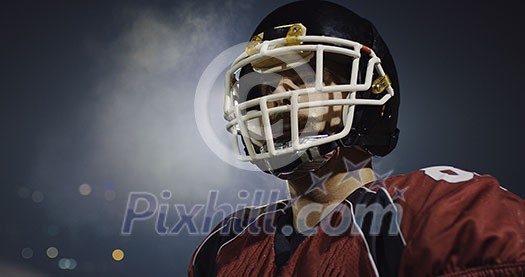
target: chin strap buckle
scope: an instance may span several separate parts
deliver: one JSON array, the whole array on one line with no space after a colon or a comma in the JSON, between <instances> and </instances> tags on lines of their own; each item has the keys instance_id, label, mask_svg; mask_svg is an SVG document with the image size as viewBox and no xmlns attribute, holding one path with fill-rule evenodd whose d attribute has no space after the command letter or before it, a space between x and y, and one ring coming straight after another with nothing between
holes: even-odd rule
<instances>
[{"instance_id":1,"label":"chin strap buckle","mask_svg":"<svg viewBox=\"0 0 525 277\"><path fill-rule=\"evenodd\" d=\"M288 46L293 45L298 45L302 44L302 41L297 37L306 35L306 28L303 24L299 23L294 24L290 25L289 29L286 35L286 40L285 44ZM283 26L281 27L285 27L287 26Z\"/></svg>"},{"instance_id":2,"label":"chin strap buckle","mask_svg":"<svg viewBox=\"0 0 525 277\"><path fill-rule=\"evenodd\" d=\"M380 94L387 88L392 84L387 74L383 76L381 76L375 79L372 84L372 93L378 95L376 94Z\"/></svg>"},{"instance_id":3,"label":"chin strap buckle","mask_svg":"<svg viewBox=\"0 0 525 277\"><path fill-rule=\"evenodd\" d=\"M264 33L260 33L260 34L253 36L250 41L247 45L245 49L246 54L249 56L256 54L258 51L256 48L258 45L262 43L264 35Z\"/></svg>"}]
</instances>

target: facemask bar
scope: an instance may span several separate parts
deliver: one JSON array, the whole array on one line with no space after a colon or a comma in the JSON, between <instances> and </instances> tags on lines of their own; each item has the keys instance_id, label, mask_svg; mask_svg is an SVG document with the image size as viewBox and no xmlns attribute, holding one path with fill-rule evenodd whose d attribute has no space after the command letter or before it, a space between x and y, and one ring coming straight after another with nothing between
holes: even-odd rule
<instances>
[{"instance_id":1,"label":"facemask bar","mask_svg":"<svg viewBox=\"0 0 525 277\"><path fill-rule=\"evenodd\" d=\"M298 38L305 44L289 46L283 46L285 42L284 38L264 42L255 48L256 54L250 55L243 53L234 62L232 66L226 73L225 90L224 116L228 123L226 127L232 135L232 144L238 154L237 158L242 161L254 161L303 151L309 148L335 141L343 138L349 134L352 125L355 105L384 105L394 94L393 88L389 85L386 89L386 93L379 99L362 99L356 98L356 93L369 90L372 85L372 79L375 71L377 76L382 77L385 73L380 64L380 60L370 48L349 40L320 36L303 36ZM243 102L239 102L235 89L236 76L241 68L259 60L271 57L281 57L287 54L301 53L310 52L315 53L316 63L314 86L296 90L267 95ZM342 118L344 127L340 132L326 136L317 136L313 139L299 135L298 111L305 108L322 107L327 106L343 106ZM352 65L349 84L323 85L324 53L333 53L342 55L352 58ZM276 147L271 127L270 114L290 112L291 141L288 145ZM266 142L265 151L254 148L259 146L254 144L247 125L248 121L261 117L263 128L263 135ZM302 103L298 101L299 96L317 93L329 93L331 92L349 92L346 99L337 99L321 100ZM358 85L359 65L362 52L369 56L364 83ZM309 62L295 61L295 64L287 63L285 68L279 67L266 69L265 73L277 72ZM277 101L288 99L290 104L269 108L268 103ZM248 154L242 149L240 145L244 145ZM238 142L241 137L244 143ZM256 110L249 110L255 106Z\"/></svg>"}]
</instances>

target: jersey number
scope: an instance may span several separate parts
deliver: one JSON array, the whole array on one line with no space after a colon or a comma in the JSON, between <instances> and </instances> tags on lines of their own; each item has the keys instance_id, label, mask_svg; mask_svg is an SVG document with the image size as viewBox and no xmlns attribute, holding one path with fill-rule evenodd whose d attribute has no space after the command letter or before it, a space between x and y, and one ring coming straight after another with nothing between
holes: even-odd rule
<instances>
[{"instance_id":1,"label":"jersey number","mask_svg":"<svg viewBox=\"0 0 525 277\"><path fill-rule=\"evenodd\" d=\"M474 173L466 171L449 166L435 166L423 169L422 169L426 175L437 181L442 180L451 183L457 183L461 182L468 181L474 178Z\"/></svg>"}]
</instances>

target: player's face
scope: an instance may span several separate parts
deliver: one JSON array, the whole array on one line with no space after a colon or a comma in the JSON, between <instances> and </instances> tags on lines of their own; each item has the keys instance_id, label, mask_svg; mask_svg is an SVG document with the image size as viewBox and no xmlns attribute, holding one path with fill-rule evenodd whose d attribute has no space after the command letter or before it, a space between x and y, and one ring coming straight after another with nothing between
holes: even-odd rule
<instances>
[{"instance_id":1,"label":"player's face","mask_svg":"<svg viewBox=\"0 0 525 277\"><path fill-rule=\"evenodd\" d=\"M343 106L319 106L305 108L298 111L299 130L300 136L305 136L325 134L333 134L339 131L343 128L342 119ZM263 90L263 95L277 94L310 87L314 87L315 73L311 70L291 69L279 73L279 80L274 82L274 86L269 86ZM290 122L290 112L270 114L270 120L273 136L277 141L282 140L284 141L289 140L291 131ZM300 95L298 98L298 103L310 103L323 100L336 99L343 99L348 94L343 92L332 92L330 93L313 93ZM340 83L339 78L329 70L324 70L323 83L326 85L332 85ZM272 108L290 104L289 99L281 99L281 100L268 103L268 108Z\"/></svg>"}]
</instances>

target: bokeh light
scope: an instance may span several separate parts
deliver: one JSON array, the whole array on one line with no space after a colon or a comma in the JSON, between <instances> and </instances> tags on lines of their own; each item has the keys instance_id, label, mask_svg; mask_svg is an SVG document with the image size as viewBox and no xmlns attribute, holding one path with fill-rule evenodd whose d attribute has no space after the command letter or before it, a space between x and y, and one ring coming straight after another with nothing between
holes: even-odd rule
<instances>
[{"instance_id":1,"label":"bokeh light","mask_svg":"<svg viewBox=\"0 0 525 277\"><path fill-rule=\"evenodd\" d=\"M52 259L57 257L59 252L58 253L58 249L55 247L49 247L46 251L47 256Z\"/></svg>"},{"instance_id":2,"label":"bokeh light","mask_svg":"<svg viewBox=\"0 0 525 277\"><path fill-rule=\"evenodd\" d=\"M81 184L78 189L80 194L84 196L86 196L90 195L92 191L92 187L89 184L85 183L83 184Z\"/></svg>"},{"instance_id":3,"label":"bokeh light","mask_svg":"<svg viewBox=\"0 0 525 277\"><path fill-rule=\"evenodd\" d=\"M77 262L75 259L69 258L63 258L59 260L58 265L60 269L68 270L72 270L76 268L77 266Z\"/></svg>"},{"instance_id":4,"label":"bokeh light","mask_svg":"<svg viewBox=\"0 0 525 277\"><path fill-rule=\"evenodd\" d=\"M109 190L105 191L105 192L104 196L107 201L111 201L115 200L116 196L116 192L112 190Z\"/></svg>"},{"instance_id":5,"label":"bokeh light","mask_svg":"<svg viewBox=\"0 0 525 277\"><path fill-rule=\"evenodd\" d=\"M32 249L33 248L27 247L23 249L22 248L21 255L24 259L31 259L33 257L33 253L34 253Z\"/></svg>"},{"instance_id":6,"label":"bokeh light","mask_svg":"<svg viewBox=\"0 0 525 277\"><path fill-rule=\"evenodd\" d=\"M60 228L56 225L50 225L47 227L47 231L48 235L53 237L58 236L60 232Z\"/></svg>"},{"instance_id":7,"label":"bokeh light","mask_svg":"<svg viewBox=\"0 0 525 277\"><path fill-rule=\"evenodd\" d=\"M42 192L38 191L34 191L32 194L32 199L35 203L39 203L43 201L44 200L44 196Z\"/></svg>"},{"instance_id":8,"label":"bokeh light","mask_svg":"<svg viewBox=\"0 0 525 277\"><path fill-rule=\"evenodd\" d=\"M31 192L28 188L24 187L20 187L18 190L18 196L23 199L29 198L31 196Z\"/></svg>"},{"instance_id":9,"label":"bokeh light","mask_svg":"<svg viewBox=\"0 0 525 277\"><path fill-rule=\"evenodd\" d=\"M112 258L116 261L118 262L123 260L124 258L124 251L120 249L117 249L113 250L112 254Z\"/></svg>"}]
</instances>

